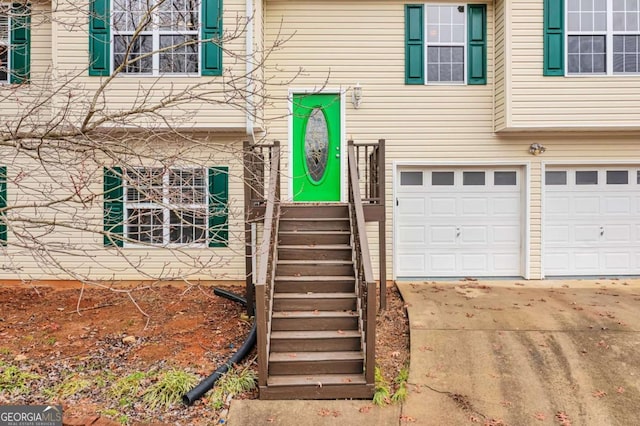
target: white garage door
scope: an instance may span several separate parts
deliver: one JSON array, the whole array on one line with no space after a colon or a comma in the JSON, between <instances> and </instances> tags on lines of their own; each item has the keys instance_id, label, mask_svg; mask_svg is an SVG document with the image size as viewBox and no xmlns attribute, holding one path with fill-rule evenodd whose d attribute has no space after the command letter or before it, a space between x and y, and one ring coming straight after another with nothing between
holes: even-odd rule
<instances>
[{"instance_id":1,"label":"white garage door","mask_svg":"<svg viewBox=\"0 0 640 426\"><path fill-rule=\"evenodd\" d=\"M617 275L640 274L640 171L638 167L547 167L545 174L544 227L544 270L546 276L579 275Z\"/></svg>"},{"instance_id":2,"label":"white garage door","mask_svg":"<svg viewBox=\"0 0 640 426\"><path fill-rule=\"evenodd\" d=\"M521 276L521 225L522 219L521 172L516 169L481 169L401 168L396 188L397 199L394 218L396 245L395 268L397 277Z\"/></svg>"}]
</instances>

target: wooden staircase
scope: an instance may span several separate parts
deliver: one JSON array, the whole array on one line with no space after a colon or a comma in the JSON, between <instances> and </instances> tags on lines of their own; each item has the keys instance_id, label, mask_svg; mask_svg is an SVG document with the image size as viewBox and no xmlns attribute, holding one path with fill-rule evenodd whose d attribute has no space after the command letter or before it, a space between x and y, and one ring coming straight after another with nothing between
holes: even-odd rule
<instances>
[{"instance_id":1,"label":"wooden staircase","mask_svg":"<svg viewBox=\"0 0 640 426\"><path fill-rule=\"evenodd\" d=\"M370 398L373 394L373 384L366 381L365 373L364 330L362 312L357 293L350 208L348 204L290 204L281 206L277 228L277 242L273 260L275 265L270 327L266 386L260 388L260 399L307 399Z\"/></svg>"}]
</instances>

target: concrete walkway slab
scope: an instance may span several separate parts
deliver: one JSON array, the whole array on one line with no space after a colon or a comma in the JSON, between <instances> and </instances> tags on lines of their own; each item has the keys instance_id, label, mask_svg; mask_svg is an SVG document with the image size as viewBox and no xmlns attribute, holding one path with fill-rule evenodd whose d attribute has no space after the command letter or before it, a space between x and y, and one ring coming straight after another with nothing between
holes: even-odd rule
<instances>
[{"instance_id":1,"label":"concrete walkway slab","mask_svg":"<svg viewBox=\"0 0 640 426\"><path fill-rule=\"evenodd\" d=\"M254 426L265 425L310 426L332 425L351 426L386 426L399 424L401 407L397 405L384 407L374 407L370 401L354 400L323 401L311 400L283 401L237 400L232 400L227 424L231 426Z\"/></svg>"}]
</instances>

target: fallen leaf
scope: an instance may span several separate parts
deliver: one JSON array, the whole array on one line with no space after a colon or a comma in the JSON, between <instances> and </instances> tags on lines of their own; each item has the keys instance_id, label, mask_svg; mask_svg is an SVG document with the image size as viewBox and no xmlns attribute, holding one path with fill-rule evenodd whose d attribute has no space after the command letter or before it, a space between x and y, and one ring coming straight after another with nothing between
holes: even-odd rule
<instances>
[{"instance_id":1,"label":"fallen leaf","mask_svg":"<svg viewBox=\"0 0 640 426\"><path fill-rule=\"evenodd\" d=\"M598 390L592 393L592 396L597 398L601 398L607 395L606 391Z\"/></svg>"},{"instance_id":2,"label":"fallen leaf","mask_svg":"<svg viewBox=\"0 0 640 426\"><path fill-rule=\"evenodd\" d=\"M625 392L625 391L624 387L620 386L616 389L616 392L620 394Z\"/></svg>"},{"instance_id":3,"label":"fallen leaf","mask_svg":"<svg viewBox=\"0 0 640 426\"><path fill-rule=\"evenodd\" d=\"M537 420L542 421L544 421L546 418L545 414L540 412L538 412L534 414L534 418Z\"/></svg>"},{"instance_id":4,"label":"fallen leaf","mask_svg":"<svg viewBox=\"0 0 640 426\"><path fill-rule=\"evenodd\" d=\"M401 422L410 423L414 423L416 422L416 418L406 415L402 415L400 416L400 420Z\"/></svg>"},{"instance_id":5,"label":"fallen leaf","mask_svg":"<svg viewBox=\"0 0 640 426\"><path fill-rule=\"evenodd\" d=\"M507 400L504 400L500 403L505 407L510 407L514 404L512 402Z\"/></svg>"},{"instance_id":6,"label":"fallen leaf","mask_svg":"<svg viewBox=\"0 0 640 426\"><path fill-rule=\"evenodd\" d=\"M360 407L359 412L362 413L369 413L372 407L373 406L367 405Z\"/></svg>"},{"instance_id":7,"label":"fallen leaf","mask_svg":"<svg viewBox=\"0 0 640 426\"><path fill-rule=\"evenodd\" d=\"M559 421L562 426L571 426L571 422L570 419L566 413L561 411L558 411L555 416L555 418Z\"/></svg>"}]
</instances>

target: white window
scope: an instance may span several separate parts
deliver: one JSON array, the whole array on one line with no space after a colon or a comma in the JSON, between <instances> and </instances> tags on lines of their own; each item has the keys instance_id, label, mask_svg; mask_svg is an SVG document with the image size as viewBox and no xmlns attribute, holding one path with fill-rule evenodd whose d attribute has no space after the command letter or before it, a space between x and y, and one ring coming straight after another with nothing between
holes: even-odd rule
<instances>
[{"instance_id":1,"label":"white window","mask_svg":"<svg viewBox=\"0 0 640 426\"><path fill-rule=\"evenodd\" d=\"M640 72L640 0L567 0L567 70L569 74L634 74Z\"/></svg>"},{"instance_id":2,"label":"white window","mask_svg":"<svg viewBox=\"0 0 640 426\"><path fill-rule=\"evenodd\" d=\"M6 83L9 79L9 72L10 66L9 62L10 32L9 8L5 5L0 5L0 83Z\"/></svg>"},{"instance_id":3,"label":"white window","mask_svg":"<svg viewBox=\"0 0 640 426\"><path fill-rule=\"evenodd\" d=\"M205 244L207 236L207 176L206 169L185 169L138 168L127 170L125 184L126 238L131 241L147 245L193 245L200 246Z\"/></svg>"},{"instance_id":4,"label":"white window","mask_svg":"<svg viewBox=\"0 0 640 426\"><path fill-rule=\"evenodd\" d=\"M127 64L123 69L123 73L156 75L167 74L197 74L199 70L199 41L200 11L198 0L114 0L113 9L113 63L114 69L120 66L128 57Z\"/></svg>"},{"instance_id":5,"label":"white window","mask_svg":"<svg viewBox=\"0 0 640 426\"><path fill-rule=\"evenodd\" d=\"M465 83L465 78L466 15L466 7L462 5L426 5L426 55L427 83Z\"/></svg>"}]
</instances>

